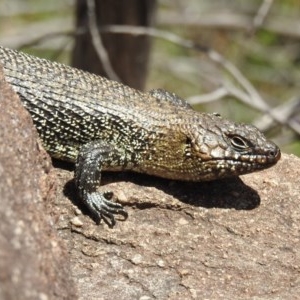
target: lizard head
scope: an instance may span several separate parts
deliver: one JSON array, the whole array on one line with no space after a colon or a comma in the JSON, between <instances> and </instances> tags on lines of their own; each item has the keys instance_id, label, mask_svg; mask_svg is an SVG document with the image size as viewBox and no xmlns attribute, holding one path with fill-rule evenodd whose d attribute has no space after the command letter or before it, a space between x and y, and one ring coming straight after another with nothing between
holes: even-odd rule
<instances>
[{"instance_id":1,"label":"lizard head","mask_svg":"<svg viewBox=\"0 0 300 300\"><path fill-rule=\"evenodd\" d=\"M222 118L217 114L201 114L201 118L194 118L189 124L185 153L186 155L186 161L191 167L191 174L193 180L212 180L225 177L236 176L252 172L270 167L275 164L280 158L281 153L277 145L267 139L255 126L251 125L233 122Z\"/></svg>"}]
</instances>

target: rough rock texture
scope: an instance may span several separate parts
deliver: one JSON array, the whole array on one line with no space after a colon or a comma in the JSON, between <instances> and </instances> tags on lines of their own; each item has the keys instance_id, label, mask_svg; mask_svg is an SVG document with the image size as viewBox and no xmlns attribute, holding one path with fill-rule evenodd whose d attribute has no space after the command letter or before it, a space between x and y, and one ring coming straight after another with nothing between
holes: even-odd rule
<instances>
[{"instance_id":1,"label":"rough rock texture","mask_svg":"<svg viewBox=\"0 0 300 300\"><path fill-rule=\"evenodd\" d=\"M50 214L55 215L53 201L55 193L54 188L54 177L49 156L39 145L37 141L37 135L28 112L23 108L19 99L5 82L1 72L0 79L0 109L1 113L0 132L0 243L0 299L70 299L76 295L70 272L69 256L65 247L53 226L53 219Z\"/></svg>"},{"instance_id":2,"label":"rough rock texture","mask_svg":"<svg viewBox=\"0 0 300 300\"><path fill-rule=\"evenodd\" d=\"M12 216L13 211L9 206L23 207L19 202L18 188L7 188L9 181L5 185L10 201L5 202L1 209L1 237L0 250L1 256L7 244L12 248L22 243L22 235L15 236L19 231L18 222L21 217L29 219L28 212L32 213L31 221L45 223L43 228L38 227L38 233L46 236L47 244L42 236L38 239L26 239L26 248L34 247L36 257L42 256L46 247L50 254L60 253L62 258L52 257L53 264L61 263L60 271L70 269L80 299L298 299L300 294L300 211L298 203L300 192L300 160L294 156L283 155L281 161L271 169L233 179L203 183L188 183L171 181L139 174L104 173L101 189L112 190L129 212L129 218L125 221L119 220L112 230L105 224L96 225L85 208L80 205L74 192L73 173L67 165L56 162L55 176L57 181L57 190L45 213L44 204L38 201L26 204L26 216ZM28 188L27 192L31 197L36 189L35 185L28 186L29 173L37 163L37 153L34 158L20 157L12 177L17 171ZM63 278L52 270L45 272L42 267L40 278L41 283L48 276L48 283L58 276L57 282ZM57 242L56 234L49 229L49 210L58 235L64 240L65 246ZM14 236L13 242L8 243L8 237L4 248L2 226L11 226L8 236ZM7 259L24 268L18 249L16 257L11 250L12 259L6 251ZM64 295L74 299L71 283L66 275L64 284L67 286ZM1 187L9 174L3 172L3 155L1 151ZM36 145L28 141L26 145L18 144L15 151ZM32 125L15 125L16 130L27 130ZM0 280L3 280L3 263L0 259ZM36 234L36 226L30 225L27 229ZM46 187L49 183L45 176L40 176ZM28 277L28 285L35 285L33 278ZM47 189L45 195L54 193L52 189ZM32 155L22 150L23 155ZM67 246L69 257L64 251Z\"/></svg>"},{"instance_id":3,"label":"rough rock texture","mask_svg":"<svg viewBox=\"0 0 300 300\"><path fill-rule=\"evenodd\" d=\"M72 193L72 172L57 169L61 186L57 191L57 204L61 209L61 218L57 226L68 245L71 257L73 274L81 299L110 299L116 297L122 299L298 299L300 294L300 211L298 203L300 192L300 159L294 156L283 155L282 160L273 168L236 179L197 184L176 182L135 174L108 174L104 176L105 181L120 181L108 184L101 188L113 190L123 204L128 207L129 217L125 222L120 221L114 229L109 229L104 223L97 227L87 215L76 216L77 210L62 194L63 187L69 199L77 199Z\"/></svg>"}]
</instances>

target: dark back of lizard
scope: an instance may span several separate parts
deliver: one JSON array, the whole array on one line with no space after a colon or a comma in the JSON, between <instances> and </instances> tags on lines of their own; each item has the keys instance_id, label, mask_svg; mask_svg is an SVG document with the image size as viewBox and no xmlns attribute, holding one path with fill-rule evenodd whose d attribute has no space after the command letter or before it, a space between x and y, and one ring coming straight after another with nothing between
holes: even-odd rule
<instances>
[{"instance_id":1,"label":"dark back of lizard","mask_svg":"<svg viewBox=\"0 0 300 300\"><path fill-rule=\"evenodd\" d=\"M258 129L250 125L234 123L215 114L207 114L194 111L187 102L175 95L162 90L155 90L148 93L142 93L116 82L63 65L0 47L0 62L4 67L5 77L15 90L30 113L44 145L49 154L56 158L76 163L75 178L81 197L93 213L114 225L114 213L127 215L120 205L110 201L111 193L102 194L95 191L100 183L101 170L131 170L172 179L197 181L210 180L243 174L266 168L275 164L280 157L280 150L275 144L267 140Z\"/></svg>"}]
</instances>

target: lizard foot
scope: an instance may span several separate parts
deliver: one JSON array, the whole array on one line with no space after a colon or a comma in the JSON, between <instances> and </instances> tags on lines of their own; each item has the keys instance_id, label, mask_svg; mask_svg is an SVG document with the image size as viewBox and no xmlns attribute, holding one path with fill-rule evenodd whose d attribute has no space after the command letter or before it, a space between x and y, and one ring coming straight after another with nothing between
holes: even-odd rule
<instances>
[{"instance_id":1,"label":"lizard foot","mask_svg":"<svg viewBox=\"0 0 300 300\"><path fill-rule=\"evenodd\" d=\"M99 220L103 219L106 224L111 228L116 224L115 217L114 219L114 214L118 214L123 216L124 220L128 217L128 213L124 209L121 204L110 201L113 197L113 193L109 191L101 193L100 192L84 193L84 199L87 205L90 210Z\"/></svg>"}]
</instances>

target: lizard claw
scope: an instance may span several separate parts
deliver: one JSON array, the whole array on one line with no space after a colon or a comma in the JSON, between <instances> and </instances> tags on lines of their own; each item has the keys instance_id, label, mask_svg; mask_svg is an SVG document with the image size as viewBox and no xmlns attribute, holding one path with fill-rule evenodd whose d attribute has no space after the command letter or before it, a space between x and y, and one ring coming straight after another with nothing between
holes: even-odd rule
<instances>
[{"instance_id":1,"label":"lizard claw","mask_svg":"<svg viewBox=\"0 0 300 300\"><path fill-rule=\"evenodd\" d=\"M108 226L112 228L116 223L114 216L114 214L118 214L123 216L124 220L128 218L128 213L124 209L121 204L110 201L113 196L113 192L105 191L107 192L99 193L101 192L84 193L84 199L87 205L90 210L99 220L103 219Z\"/></svg>"}]
</instances>

